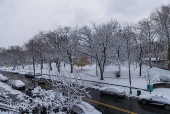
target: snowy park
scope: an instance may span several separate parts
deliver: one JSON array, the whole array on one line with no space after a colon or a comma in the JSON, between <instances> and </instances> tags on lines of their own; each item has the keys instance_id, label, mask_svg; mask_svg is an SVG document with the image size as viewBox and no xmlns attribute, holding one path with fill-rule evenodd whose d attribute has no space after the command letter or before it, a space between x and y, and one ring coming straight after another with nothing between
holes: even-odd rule
<instances>
[{"instance_id":1,"label":"snowy park","mask_svg":"<svg viewBox=\"0 0 170 114\"><path fill-rule=\"evenodd\" d=\"M162 114L170 114L170 0L128 0L88 0L84 1L80 0L31 0L27 1L19 0L15 1L0 0L0 15L1 19L0 24L0 114L79 114Z\"/></svg>"}]
</instances>

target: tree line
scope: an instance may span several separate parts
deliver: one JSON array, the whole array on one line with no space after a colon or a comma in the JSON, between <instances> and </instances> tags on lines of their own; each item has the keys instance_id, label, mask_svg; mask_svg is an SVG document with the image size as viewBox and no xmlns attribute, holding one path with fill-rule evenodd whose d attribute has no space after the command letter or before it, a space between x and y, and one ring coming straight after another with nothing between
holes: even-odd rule
<instances>
[{"instance_id":1,"label":"tree line","mask_svg":"<svg viewBox=\"0 0 170 114\"><path fill-rule=\"evenodd\" d=\"M0 65L7 65L17 67L15 66L21 65L23 69L25 65L31 64L34 57L36 64L41 64L41 69L43 69L43 63L49 64L50 70L52 70L51 63L55 63L59 73L60 69L61 61L70 65L70 72L73 73L73 68L77 60L83 60L83 56L85 56L84 59L88 59L87 63L95 64L99 68L100 74L100 79L103 80L104 79L103 74L105 70L105 66L112 64L117 65L121 75L121 68L122 64L127 62L130 70L130 66L133 62L140 67L139 75L142 76L142 65L144 64L144 60L148 59L150 67L152 66L151 58L156 58L156 61L167 60L168 65L168 69L170 69L170 4L166 5L163 5L152 12L148 18L145 18L134 24L128 23L122 24L117 21L112 19L108 22L97 24L92 22L91 26L84 26L80 27L76 26L75 27L63 26L59 26L55 29L47 31L41 31L35 35L28 41L22 46L11 46L7 49L3 48L0 48ZM81 66L81 64L78 65Z\"/></svg>"}]
</instances>

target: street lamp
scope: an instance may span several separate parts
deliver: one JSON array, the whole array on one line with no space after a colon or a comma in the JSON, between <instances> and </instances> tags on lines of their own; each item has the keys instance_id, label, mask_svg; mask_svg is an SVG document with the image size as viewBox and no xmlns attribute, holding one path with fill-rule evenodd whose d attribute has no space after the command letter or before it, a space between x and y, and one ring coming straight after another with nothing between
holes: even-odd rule
<instances>
[{"instance_id":1,"label":"street lamp","mask_svg":"<svg viewBox=\"0 0 170 114\"><path fill-rule=\"evenodd\" d=\"M123 32L125 31L119 30L119 32L124 33L122 34L126 37L127 41L127 46L128 56L128 60L129 74L129 78L130 90L130 94L132 94L131 81L131 71L130 70L131 66L130 68L131 60L130 55L130 51L129 44L130 46L129 37Z\"/></svg>"}]
</instances>

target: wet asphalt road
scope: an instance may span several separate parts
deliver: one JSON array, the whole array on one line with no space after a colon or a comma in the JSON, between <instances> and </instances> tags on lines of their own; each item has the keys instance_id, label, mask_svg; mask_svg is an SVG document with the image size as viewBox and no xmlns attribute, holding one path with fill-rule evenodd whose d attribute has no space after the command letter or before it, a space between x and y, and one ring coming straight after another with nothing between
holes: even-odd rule
<instances>
[{"instance_id":1,"label":"wet asphalt road","mask_svg":"<svg viewBox=\"0 0 170 114\"><path fill-rule=\"evenodd\" d=\"M167 111L162 107L151 105L143 105L139 104L135 98L115 98L111 96L106 95L100 96L99 95L98 90L92 89L90 93L90 96L91 94L93 100L101 102L105 104L107 104L117 107L122 108L118 110L111 108L106 107L108 106L103 106L95 103L89 102L90 103L97 109L99 110L104 114L127 114L124 110L130 111L129 113L146 114L170 114L170 112ZM121 109L125 109L123 110Z\"/></svg>"},{"instance_id":2,"label":"wet asphalt road","mask_svg":"<svg viewBox=\"0 0 170 114\"><path fill-rule=\"evenodd\" d=\"M136 99L132 98L115 98L111 96L103 95L104 96L99 96L98 90L94 89L91 89L90 94L92 98L85 99L85 101L86 101L93 105L94 107L102 112L102 114L136 114L170 114L170 112L166 111L163 107L152 105L142 105L138 103ZM32 86L34 86L33 81L29 78L25 78L25 76L21 74L15 74L8 72L0 71L0 73L1 73L6 76L10 79L14 79L14 74L16 78L21 80L26 84L26 88ZM50 83L46 82L46 86L48 87L42 86L41 87L45 89L49 89L49 84ZM26 91L21 91L24 92Z\"/></svg>"}]
</instances>

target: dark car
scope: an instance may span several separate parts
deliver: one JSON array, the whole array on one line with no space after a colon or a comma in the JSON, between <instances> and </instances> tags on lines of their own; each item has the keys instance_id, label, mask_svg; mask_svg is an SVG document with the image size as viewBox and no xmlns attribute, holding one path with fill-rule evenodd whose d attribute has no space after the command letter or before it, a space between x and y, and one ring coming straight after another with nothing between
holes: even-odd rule
<instances>
[{"instance_id":1,"label":"dark car","mask_svg":"<svg viewBox=\"0 0 170 114\"><path fill-rule=\"evenodd\" d=\"M34 73L33 72L29 72L25 74L25 77L30 78L34 78ZM41 76L41 73L35 73L35 76Z\"/></svg>"},{"instance_id":2,"label":"dark car","mask_svg":"<svg viewBox=\"0 0 170 114\"><path fill-rule=\"evenodd\" d=\"M32 89L33 91L34 89L34 87L28 87L26 90L26 94L31 97L33 97Z\"/></svg>"},{"instance_id":3,"label":"dark car","mask_svg":"<svg viewBox=\"0 0 170 114\"><path fill-rule=\"evenodd\" d=\"M38 84L42 84L45 85L45 79L41 77L36 77L36 81Z\"/></svg>"},{"instance_id":4,"label":"dark car","mask_svg":"<svg viewBox=\"0 0 170 114\"><path fill-rule=\"evenodd\" d=\"M164 106L166 110L170 110L170 97L166 95L162 94L157 94L153 95L140 95L137 100L138 100L138 102L143 104L144 105L148 104L152 104L160 106Z\"/></svg>"},{"instance_id":5,"label":"dark car","mask_svg":"<svg viewBox=\"0 0 170 114\"><path fill-rule=\"evenodd\" d=\"M25 74L25 77L30 78L34 78L34 76L33 72L29 72Z\"/></svg>"}]
</instances>

